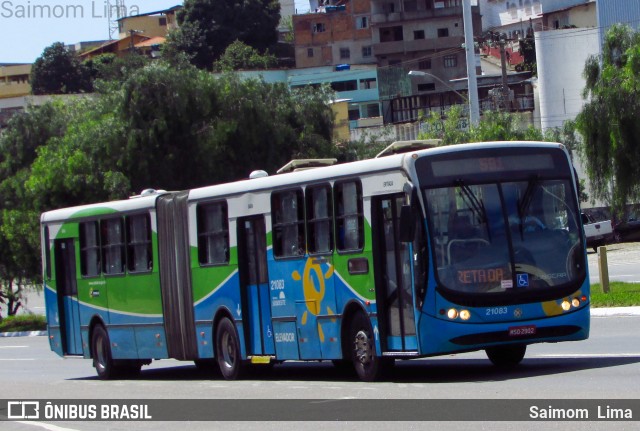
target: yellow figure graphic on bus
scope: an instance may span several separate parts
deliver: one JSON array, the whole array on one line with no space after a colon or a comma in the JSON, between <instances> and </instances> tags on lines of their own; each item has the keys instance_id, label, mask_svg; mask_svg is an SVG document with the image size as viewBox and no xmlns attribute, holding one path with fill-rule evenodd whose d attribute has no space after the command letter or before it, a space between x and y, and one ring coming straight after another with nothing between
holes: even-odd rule
<instances>
[{"instance_id":1,"label":"yellow figure graphic on bus","mask_svg":"<svg viewBox=\"0 0 640 431\"><path fill-rule=\"evenodd\" d=\"M330 278L333 274L333 266L329 266L328 270L324 274L320 263L315 258L309 258L306 262L302 277L297 270L292 273L292 278L297 281L302 280L304 297L307 305L307 309L303 314L301 321L302 325L306 325L308 316L308 312L316 316L321 313L321 305L326 291L325 280ZM318 332L320 341L324 343L324 334L320 325L318 323ZM327 306L327 314L331 315L335 314L331 308Z\"/></svg>"}]
</instances>

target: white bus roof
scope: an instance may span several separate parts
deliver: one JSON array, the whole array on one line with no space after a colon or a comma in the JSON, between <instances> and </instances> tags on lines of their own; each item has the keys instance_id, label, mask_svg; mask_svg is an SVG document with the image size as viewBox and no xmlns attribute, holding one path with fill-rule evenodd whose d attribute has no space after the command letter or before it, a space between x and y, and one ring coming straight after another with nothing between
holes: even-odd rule
<instances>
[{"instance_id":1,"label":"white bus roof","mask_svg":"<svg viewBox=\"0 0 640 431\"><path fill-rule=\"evenodd\" d=\"M318 183L328 179L334 180L364 174L408 168L407 158L414 154L421 156L466 151L480 149L497 148L516 145L545 148L555 147L566 151L564 145L556 143L528 141L497 141L491 142L473 143L438 147L377 158L269 176L243 180L193 189L189 191L189 200L192 201L240 194L287 187L293 185ZM41 223L67 220L74 217L84 216L93 212L107 214L111 211L116 212L134 211L143 209L154 208L157 198L167 192L161 191L155 194L124 200L92 204L49 211L42 214Z\"/></svg>"},{"instance_id":2,"label":"white bus roof","mask_svg":"<svg viewBox=\"0 0 640 431\"><path fill-rule=\"evenodd\" d=\"M42 214L41 219L41 223L63 221L79 217L85 217L93 213L97 214L107 214L111 212L126 212L154 208L156 199L164 193L160 193L141 197L135 197L125 200L106 202L79 206L49 211Z\"/></svg>"}]
</instances>

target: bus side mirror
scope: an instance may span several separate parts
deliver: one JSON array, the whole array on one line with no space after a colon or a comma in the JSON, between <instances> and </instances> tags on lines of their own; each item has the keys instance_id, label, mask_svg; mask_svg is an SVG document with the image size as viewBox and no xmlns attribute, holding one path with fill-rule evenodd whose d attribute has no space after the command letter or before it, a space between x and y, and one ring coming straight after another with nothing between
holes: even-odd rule
<instances>
[{"instance_id":1,"label":"bus side mirror","mask_svg":"<svg viewBox=\"0 0 640 431\"><path fill-rule=\"evenodd\" d=\"M402 205L400 215L399 237L400 242L407 243L413 242L415 235L415 225L414 214L410 205Z\"/></svg>"}]
</instances>

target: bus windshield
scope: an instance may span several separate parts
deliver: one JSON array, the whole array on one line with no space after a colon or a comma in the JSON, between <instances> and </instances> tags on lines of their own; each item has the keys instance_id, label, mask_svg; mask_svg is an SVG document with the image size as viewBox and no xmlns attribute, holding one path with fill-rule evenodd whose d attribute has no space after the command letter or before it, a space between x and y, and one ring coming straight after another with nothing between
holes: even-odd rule
<instances>
[{"instance_id":1,"label":"bus windshield","mask_svg":"<svg viewBox=\"0 0 640 431\"><path fill-rule=\"evenodd\" d=\"M556 172L556 179L529 175L529 179L513 180L514 175L503 175L510 180L501 180L499 175L493 175L493 180L486 178L479 184L468 174L442 181L435 187L423 189L432 242L438 287L443 294L450 293L460 296L469 293L476 297L513 295L539 298L582 281L586 273L578 211L573 194L571 178L559 178Z\"/></svg>"},{"instance_id":2,"label":"bus windshield","mask_svg":"<svg viewBox=\"0 0 640 431\"><path fill-rule=\"evenodd\" d=\"M551 287L566 284L583 275L585 270L579 250L581 242L577 220L578 214L569 199L571 186L568 180L546 180L534 182L511 182L476 185L458 185L425 190L425 195L432 228L438 277L443 287L456 291L500 293Z\"/></svg>"}]
</instances>

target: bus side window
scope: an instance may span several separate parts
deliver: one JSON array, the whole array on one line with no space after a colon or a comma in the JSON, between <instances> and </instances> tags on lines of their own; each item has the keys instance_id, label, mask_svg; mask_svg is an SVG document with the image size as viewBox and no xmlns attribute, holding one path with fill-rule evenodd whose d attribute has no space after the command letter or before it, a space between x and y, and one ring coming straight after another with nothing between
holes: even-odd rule
<instances>
[{"instance_id":1,"label":"bus side window","mask_svg":"<svg viewBox=\"0 0 640 431\"><path fill-rule=\"evenodd\" d=\"M144 272L151 271L153 266L153 262L151 242L151 236L150 219L149 214L141 214L126 217L127 239L127 270L130 272Z\"/></svg>"},{"instance_id":2,"label":"bus side window","mask_svg":"<svg viewBox=\"0 0 640 431\"><path fill-rule=\"evenodd\" d=\"M52 275L51 270L51 264L50 241L50 236L49 227L45 225L44 230L44 236L43 243L44 241L45 259L45 264L44 262L45 270L45 275L47 280L50 280Z\"/></svg>"},{"instance_id":3,"label":"bus side window","mask_svg":"<svg viewBox=\"0 0 640 431\"><path fill-rule=\"evenodd\" d=\"M355 251L362 250L364 246L364 224L362 194L362 187L360 181L348 181L341 183L337 183L335 187L336 228L337 246L338 251Z\"/></svg>"},{"instance_id":4,"label":"bus side window","mask_svg":"<svg viewBox=\"0 0 640 431\"><path fill-rule=\"evenodd\" d=\"M125 267L125 251L123 221L122 218L113 218L100 221L101 231L103 266L103 272L106 274L123 274Z\"/></svg>"},{"instance_id":5,"label":"bus side window","mask_svg":"<svg viewBox=\"0 0 640 431\"><path fill-rule=\"evenodd\" d=\"M198 249L199 261L201 265L208 265L227 264L229 261L229 244L228 213L226 201L203 204L199 204L197 208L197 219Z\"/></svg>"},{"instance_id":6,"label":"bus side window","mask_svg":"<svg viewBox=\"0 0 640 431\"><path fill-rule=\"evenodd\" d=\"M273 248L275 257L295 257L305 255L305 249L304 202L303 197L302 190L298 189L273 193L271 199L271 208L273 224Z\"/></svg>"},{"instance_id":7,"label":"bus side window","mask_svg":"<svg viewBox=\"0 0 640 431\"><path fill-rule=\"evenodd\" d=\"M328 184L323 186L308 187L306 190L306 203L308 243L308 247L309 253L329 253L333 251L332 207L331 188Z\"/></svg>"},{"instance_id":8,"label":"bus side window","mask_svg":"<svg viewBox=\"0 0 640 431\"><path fill-rule=\"evenodd\" d=\"M92 277L100 275L101 271L101 264L100 241L97 221L80 223L80 252L81 274L85 277Z\"/></svg>"}]
</instances>

